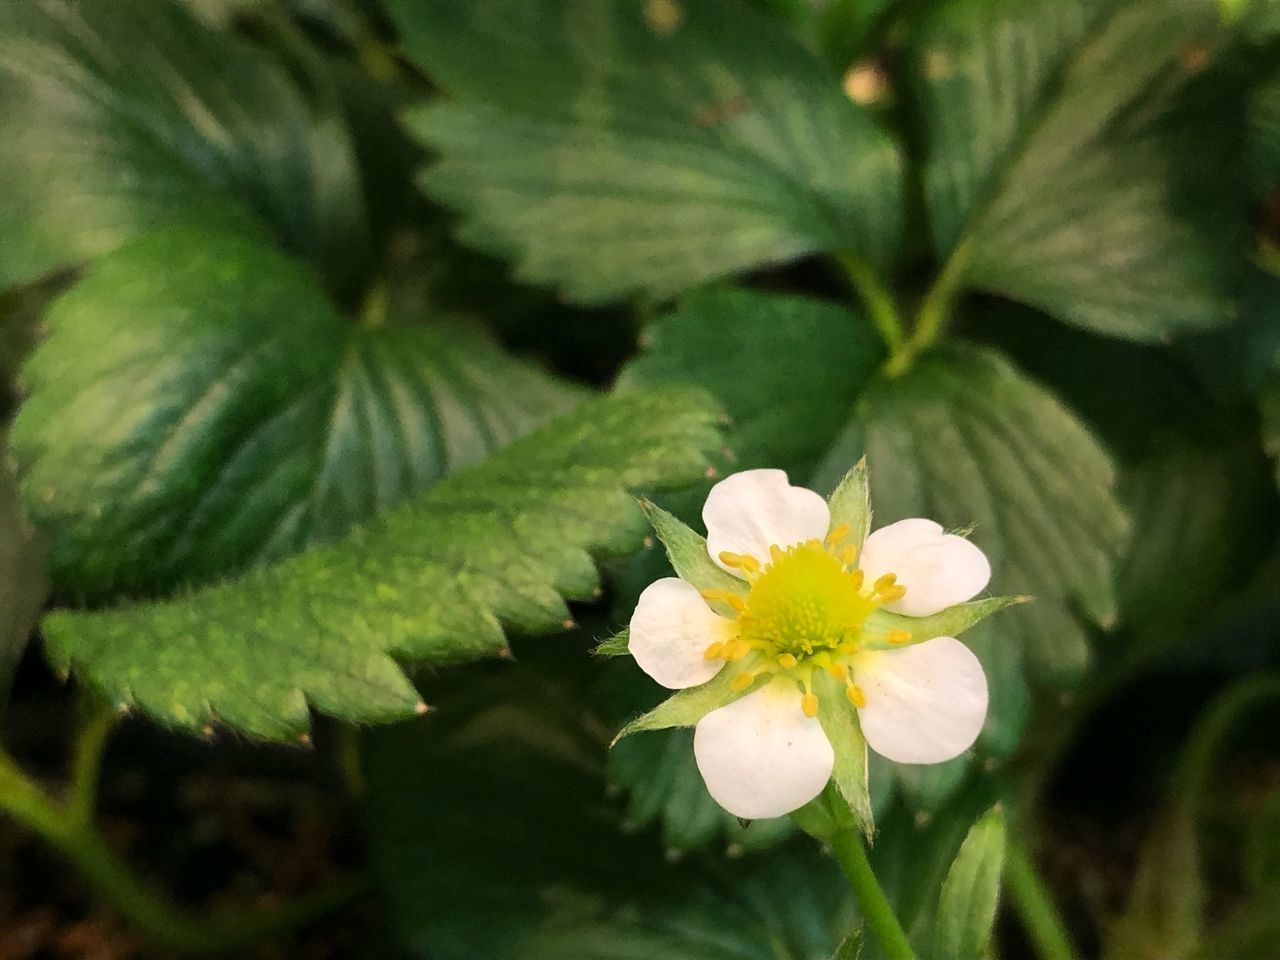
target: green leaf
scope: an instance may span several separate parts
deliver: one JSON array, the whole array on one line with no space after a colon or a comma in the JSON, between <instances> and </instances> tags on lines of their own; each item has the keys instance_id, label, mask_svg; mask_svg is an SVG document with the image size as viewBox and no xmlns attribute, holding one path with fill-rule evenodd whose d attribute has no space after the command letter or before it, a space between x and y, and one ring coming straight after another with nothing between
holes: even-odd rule
<instances>
[{"instance_id":1,"label":"green leaf","mask_svg":"<svg viewBox=\"0 0 1280 960\"><path fill-rule=\"evenodd\" d=\"M1243 120L1235 115L1240 95L1214 97L1213 106L1188 102L1200 80L1217 79L1211 63L1231 58L1217 48L1218 6L1210 0L1142 0L1090 3L1073 0L950 0L926 17L912 44L915 85L927 127L926 194L937 246L950 259L946 280L1031 303L1068 322L1116 336L1150 340L1227 321L1244 227L1244 198L1234 194L1244 179L1233 174Z\"/></svg>"},{"instance_id":2,"label":"green leaf","mask_svg":"<svg viewBox=\"0 0 1280 960\"><path fill-rule=\"evenodd\" d=\"M824 673L817 673L814 678L820 703L819 721L834 750L835 762L832 777L841 797L848 806L854 822L870 842L874 835L875 825L868 785L868 755L867 744L860 727L856 710L846 697L843 684Z\"/></svg>"},{"instance_id":3,"label":"green leaf","mask_svg":"<svg viewBox=\"0 0 1280 960\"><path fill-rule=\"evenodd\" d=\"M338 543L310 550L241 577L167 602L95 613L58 612L45 619L45 636L55 659L73 665L112 702L132 703L166 723L189 729L220 721L256 736L283 738L306 730L308 705L344 719L375 723L414 713L419 697L392 658L439 663L495 655L505 648L503 625L528 634L559 629L570 618L564 599L591 599L599 585L590 553L633 550L643 534L643 517L628 491L691 482L706 469L706 451L719 445L715 409L701 392L671 390L595 400L373 520Z\"/></svg>"},{"instance_id":4,"label":"green leaf","mask_svg":"<svg viewBox=\"0 0 1280 960\"><path fill-rule=\"evenodd\" d=\"M0 231L0 287L32 279L110 251L134 235L176 217L223 218L226 207L246 204L268 224L289 250L322 268L336 290L346 291L365 258L365 218L354 157L344 121L333 103L310 100L284 68L228 34L203 25L183 5L165 0L130 0L127 9L88 0L32 0L0 4Z\"/></svg>"},{"instance_id":5,"label":"green leaf","mask_svg":"<svg viewBox=\"0 0 1280 960\"><path fill-rule=\"evenodd\" d=\"M1250 159L1255 194L1262 200L1280 189L1280 70L1276 70L1268 81L1260 85L1253 93L1249 111Z\"/></svg>"},{"instance_id":6,"label":"green leaf","mask_svg":"<svg viewBox=\"0 0 1280 960\"><path fill-rule=\"evenodd\" d=\"M712 590L726 590L736 595L745 593L748 587L743 581L727 573L712 561L705 539L664 509L649 501L642 501L641 506L664 546L669 561L676 575L701 591ZM723 613L732 613L719 603L711 605Z\"/></svg>"},{"instance_id":7,"label":"green leaf","mask_svg":"<svg viewBox=\"0 0 1280 960\"><path fill-rule=\"evenodd\" d=\"M1280 486L1280 375L1275 382L1259 396L1259 409L1262 421L1263 445L1266 452L1276 463L1276 483Z\"/></svg>"},{"instance_id":8,"label":"green leaf","mask_svg":"<svg viewBox=\"0 0 1280 960\"><path fill-rule=\"evenodd\" d=\"M1003 815L997 807L976 822L963 842L943 884L935 923L933 956L940 960L981 960L985 956L996 913L1004 855L1005 827Z\"/></svg>"},{"instance_id":9,"label":"green leaf","mask_svg":"<svg viewBox=\"0 0 1280 960\"><path fill-rule=\"evenodd\" d=\"M421 720L373 735L367 755L373 869L389 903L392 923L412 955L442 960L633 960L670 956L682 960L827 960L857 917L850 893L833 862L804 841L763 856L727 860L690 857L670 863L650 836L622 833L604 797L599 744L581 731L594 727L559 683L542 683L518 666L500 683L473 686Z\"/></svg>"},{"instance_id":10,"label":"green leaf","mask_svg":"<svg viewBox=\"0 0 1280 960\"><path fill-rule=\"evenodd\" d=\"M423 182L431 196L463 212L462 239L515 260L521 278L558 287L577 301L603 302L641 293L664 298L714 278L823 251L848 250L875 262L887 262L897 245L903 204L898 150L869 114L844 95L838 77L775 21L739 3L698 0L652 4L596 0L539 0L494 6L461 0L395 0L389 5L408 52L453 99L409 115L407 124L440 157Z\"/></svg>"},{"instance_id":11,"label":"green leaf","mask_svg":"<svg viewBox=\"0 0 1280 960\"><path fill-rule=\"evenodd\" d=\"M656 707L627 723L613 740L614 744L635 733L693 726L707 713L733 702L767 682L768 676L758 677L753 686L740 691L734 691L731 686L737 672L723 668L715 677L703 684L678 691Z\"/></svg>"},{"instance_id":12,"label":"green leaf","mask_svg":"<svg viewBox=\"0 0 1280 960\"><path fill-rule=\"evenodd\" d=\"M456 324L367 326L346 325L301 265L250 236L183 224L149 233L105 257L47 313L48 336L23 369L30 395L14 424L13 445L26 466L24 485L35 521L50 534L55 586L64 596L95 601L118 594L155 595L180 584L207 581L342 534L359 522L569 408L579 394L506 355L482 334Z\"/></svg>"},{"instance_id":13,"label":"green leaf","mask_svg":"<svg viewBox=\"0 0 1280 960\"><path fill-rule=\"evenodd\" d=\"M47 563L43 541L28 521L22 509L12 463L5 436L0 433L0 714L7 702L12 675L44 603L47 593Z\"/></svg>"},{"instance_id":14,"label":"green leaf","mask_svg":"<svg viewBox=\"0 0 1280 960\"><path fill-rule=\"evenodd\" d=\"M870 501L870 490L865 459L862 459L842 477L829 499L829 505L832 528L848 523L852 532L848 542L860 551L871 529L872 513Z\"/></svg>"},{"instance_id":15,"label":"green leaf","mask_svg":"<svg viewBox=\"0 0 1280 960\"><path fill-rule=\"evenodd\" d=\"M1178 803L1160 814L1144 842L1124 912L1108 929L1103 955L1108 960L1151 960L1189 957L1200 944L1204 928L1204 890L1194 815L1186 805Z\"/></svg>"},{"instance_id":16,"label":"green leaf","mask_svg":"<svg viewBox=\"0 0 1280 960\"><path fill-rule=\"evenodd\" d=\"M619 385L696 384L710 391L722 403L731 421L729 436L737 470L761 467L781 468L792 474L792 482L802 483L840 428L861 388L872 378L884 355L880 342L865 319L838 306L809 298L723 288L689 295L673 311L645 327L642 353L625 368Z\"/></svg>"},{"instance_id":17,"label":"green leaf","mask_svg":"<svg viewBox=\"0 0 1280 960\"><path fill-rule=\"evenodd\" d=\"M909 516L931 517L949 528L974 527L973 538L993 563L992 590L1034 596L1035 602L1003 613L993 622L1002 642L1021 648L1041 674L1063 681L1078 676L1088 658L1088 635L1072 609L1076 606L1094 623L1109 623L1116 615L1112 568L1126 537L1127 521L1116 497L1114 472L1109 458L1081 423L1052 396L1024 376L997 352L956 345L925 356L901 377L878 379L858 401L858 418L834 448L819 476L833 479L864 452L868 460L876 515L887 523Z\"/></svg>"},{"instance_id":18,"label":"green leaf","mask_svg":"<svg viewBox=\"0 0 1280 960\"><path fill-rule=\"evenodd\" d=\"M885 631L893 629L904 630L912 635L914 641L923 641L942 636L956 637L998 611L1032 601L1033 597L1021 596L1005 596L988 598L956 604L938 613L925 617L910 617L893 613L882 609L873 611L866 624L876 631Z\"/></svg>"}]
</instances>

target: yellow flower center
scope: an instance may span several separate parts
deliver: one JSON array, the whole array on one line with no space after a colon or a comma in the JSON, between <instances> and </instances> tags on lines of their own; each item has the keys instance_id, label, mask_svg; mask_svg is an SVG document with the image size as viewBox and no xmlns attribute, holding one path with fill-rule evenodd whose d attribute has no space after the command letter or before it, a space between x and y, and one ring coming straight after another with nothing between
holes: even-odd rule
<instances>
[{"instance_id":1,"label":"yellow flower center","mask_svg":"<svg viewBox=\"0 0 1280 960\"><path fill-rule=\"evenodd\" d=\"M865 586L854 547L843 545L851 530L844 524L832 531L825 541L811 540L785 548L770 546L770 561L763 567L754 557L722 552L720 562L741 571L750 585L745 597L723 590L704 591L706 599L728 605L736 614L735 630L729 640L711 645L704 653L708 660L721 659L741 664L731 684L735 690L744 690L764 675L793 677L802 692L802 707L807 716L817 716L818 700L812 689L813 671L822 670L846 684L846 695L855 706L865 706L865 696L853 679L849 661L860 651L867 617L880 606L904 596L905 590L890 573ZM910 633L900 630L890 630L877 639L894 645L911 641Z\"/></svg>"}]
</instances>

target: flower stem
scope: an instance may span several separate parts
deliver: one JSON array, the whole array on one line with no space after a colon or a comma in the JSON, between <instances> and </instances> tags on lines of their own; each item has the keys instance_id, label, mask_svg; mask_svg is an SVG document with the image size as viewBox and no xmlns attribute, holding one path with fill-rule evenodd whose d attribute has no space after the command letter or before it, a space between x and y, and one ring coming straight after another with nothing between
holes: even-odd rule
<instances>
[{"instance_id":1,"label":"flower stem","mask_svg":"<svg viewBox=\"0 0 1280 960\"><path fill-rule=\"evenodd\" d=\"M92 823L100 759L115 717L109 710L99 709L91 715L82 732L78 746L70 791L65 804L49 795L0 748L0 809L58 849L131 923L152 940L178 952L212 954L227 953L286 932L322 916L356 896L366 885L363 877L345 878L289 903L206 919L194 917L152 891L112 852Z\"/></svg>"},{"instance_id":2,"label":"flower stem","mask_svg":"<svg viewBox=\"0 0 1280 960\"><path fill-rule=\"evenodd\" d=\"M906 371L918 356L935 343L941 334L950 315L953 302L959 289L964 271L968 264L970 244L967 238L961 240L952 252L938 276L930 287L920 305L910 337L892 355L886 369L890 376L896 376Z\"/></svg>"},{"instance_id":3,"label":"flower stem","mask_svg":"<svg viewBox=\"0 0 1280 960\"><path fill-rule=\"evenodd\" d=\"M1064 923L1050 893L1036 869L1029 852L1015 830L1007 835L1004 871L1003 876L1014 906L1041 960L1076 960L1077 954L1071 943Z\"/></svg>"},{"instance_id":4,"label":"flower stem","mask_svg":"<svg viewBox=\"0 0 1280 960\"><path fill-rule=\"evenodd\" d=\"M842 869L850 883L858 900L861 913L866 923L875 933L888 960L914 960L915 955L910 943L870 865L861 833L855 827L837 830L833 838L833 846Z\"/></svg>"},{"instance_id":5,"label":"flower stem","mask_svg":"<svg viewBox=\"0 0 1280 960\"><path fill-rule=\"evenodd\" d=\"M853 254L837 254L837 259L852 285L863 301L874 325L892 356L901 349L905 337L893 296L882 282L874 269L865 261Z\"/></svg>"}]
</instances>

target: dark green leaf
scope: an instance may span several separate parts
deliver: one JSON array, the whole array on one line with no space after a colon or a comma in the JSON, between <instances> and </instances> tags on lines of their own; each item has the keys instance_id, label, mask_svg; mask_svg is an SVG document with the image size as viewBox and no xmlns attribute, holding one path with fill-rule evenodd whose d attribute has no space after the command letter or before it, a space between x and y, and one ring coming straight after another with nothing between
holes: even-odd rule
<instances>
[{"instance_id":1,"label":"dark green leaf","mask_svg":"<svg viewBox=\"0 0 1280 960\"><path fill-rule=\"evenodd\" d=\"M0 714L7 700L12 673L38 617L47 593L47 569L44 545L26 518L22 509L6 438L0 433Z\"/></svg>"},{"instance_id":2,"label":"dark green leaf","mask_svg":"<svg viewBox=\"0 0 1280 960\"><path fill-rule=\"evenodd\" d=\"M858 421L836 445L820 475L830 482L865 451L869 467L876 515L884 523L911 516L930 517L951 528L974 527L973 539L992 561L992 591L1033 596L1034 602L1002 613L993 627L1002 642L1020 647L1042 674L1062 679L1078 676L1089 654L1085 628L1071 609L1075 603L1092 622L1109 622L1116 616L1112 566L1126 535L1127 521L1115 497L1113 468L1104 450L1066 408L995 352L956 345L926 356L901 377L879 379L858 401Z\"/></svg>"},{"instance_id":3,"label":"dark green leaf","mask_svg":"<svg viewBox=\"0 0 1280 960\"><path fill-rule=\"evenodd\" d=\"M1250 157L1255 193L1264 199L1280 190L1280 70L1276 70L1269 80L1254 91L1250 108Z\"/></svg>"},{"instance_id":4,"label":"dark green leaf","mask_svg":"<svg viewBox=\"0 0 1280 960\"><path fill-rule=\"evenodd\" d=\"M51 536L55 586L62 595L96 601L115 594L154 595L179 584L206 581L344 533L350 527L569 408L578 394L504 354L482 334L456 324L356 326L343 323L306 269L250 236L177 225L144 236L106 257L47 314L48 337L23 369L30 395L15 424L13 443L27 469L23 482L35 519Z\"/></svg>"},{"instance_id":5,"label":"dark green leaf","mask_svg":"<svg viewBox=\"0 0 1280 960\"><path fill-rule=\"evenodd\" d=\"M1005 827L1002 813L996 808L977 821L962 844L942 886L934 931L934 956L939 960L981 960L985 955L996 913L1004 855Z\"/></svg>"},{"instance_id":6,"label":"dark green leaf","mask_svg":"<svg viewBox=\"0 0 1280 960\"><path fill-rule=\"evenodd\" d=\"M621 833L604 798L600 744L580 732L588 725L565 692L520 673L507 684L475 690L470 702L446 701L438 714L385 731L372 738L368 769L374 869L388 897L395 926L414 955L440 960L743 960L828 960L856 919L852 898L834 863L803 842L768 855L729 861L665 860L651 837Z\"/></svg>"},{"instance_id":7,"label":"dark green leaf","mask_svg":"<svg viewBox=\"0 0 1280 960\"><path fill-rule=\"evenodd\" d=\"M222 217L226 207L242 203L255 210L293 252L323 268L336 290L345 290L364 259L364 214L351 146L342 117L333 104L310 102L283 68L226 33L208 27L171 0L131 0L126 6L85 0L28 0L0 4L0 229L0 286L35 278L111 250L138 233L175 217Z\"/></svg>"},{"instance_id":8,"label":"dark green leaf","mask_svg":"<svg viewBox=\"0 0 1280 960\"><path fill-rule=\"evenodd\" d=\"M706 452L721 442L714 425L717 412L702 393L671 390L595 400L377 518L338 543L314 549L173 601L97 613L56 613L45 620L45 634L55 659L73 665L112 702L134 703L163 722L192 729L219 720L253 735L284 738L307 728L307 705L346 719L373 722L413 714L418 696L393 659L445 662L495 655L505 647L503 624L525 633L559 630L570 617L564 599L590 599L599 587L591 553L633 550L643 535L644 519L628 491L691 482L706 470Z\"/></svg>"},{"instance_id":9,"label":"dark green leaf","mask_svg":"<svg viewBox=\"0 0 1280 960\"><path fill-rule=\"evenodd\" d=\"M1217 49L1218 6L1210 0L1142 0L1094 3L1075 0L951 0L926 19L913 44L913 65L928 130L927 195L937 246L952 260L947 270L962 283L1031 303L1069 322L1114 335L1150 340L1227 321L1243 228L1244 198L1234 193L1244 178L1234 175L1242 120L1236 114L1237 94L1183 110L1179 96L1224 51Z\"/></svg>"},{"instance_id":10,"label":"dark green leaf","mask_svg":"<svg viewBox=\"0 0 1280 960\"><path fill-rule=\"evenodd\" d=\"M883 263L896 248L902 212L898 150L867 114L844 95L837 77L774 20L741 3L718 0L643 3L618 0L541 0L495 5L459 0L395 0L390 5L410 55L455 99L410 116L409 126L440 155L424 183L432 196L464 212L461 237L478 246L513 258L523 279L558 286L575 299L594 303L642 293L665 297L717 277L822 251L846 250Z\"/></svg>"}]
</instances>

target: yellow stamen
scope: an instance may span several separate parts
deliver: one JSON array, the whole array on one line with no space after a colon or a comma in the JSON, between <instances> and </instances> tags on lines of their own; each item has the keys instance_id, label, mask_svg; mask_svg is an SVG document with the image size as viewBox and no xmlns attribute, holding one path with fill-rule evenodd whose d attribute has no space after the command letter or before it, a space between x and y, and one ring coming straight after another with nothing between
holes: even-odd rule
<instances>
[{"instance_id":1,"label":"yellow stamen","mask_svg":"<svg viewBox=\"0 0 1280 960\"><path fill-rule=\"evenodd\" d=\"M802 701L802 709L806 717L813 718L817 716L819 704L818 697L811 692L804 694Z\"/></svg>"},{"instance_id":2,"label":"yellow stamen","mask_svg":"<svg viewBox=\"0 0 1280 960\"><path fill-rule=\"evenodd\" d=\"M852 527L846 523L842 523L830 531L826 538L827 545L834 546L846 539L850 535Z\"/></svg>"},{"instance_id":3,"label":"yellow stamen","mask_svg":"<svg viewBox=\"0 0 1280 960\"><path fill-rule=\"evenodd\" d=\"M792 654L786 653L778 657L777 660L778 664L785 669L789 669L796 666L799 660Z\"/></svg>"},{"instance_id":4,"label":"yellow stamen","mask_svg":"<svg viewBox=\"0 0 1280 960\"><path fill-rule=\"evenodd\" d=\"M847 545L840 550L839 559L844 566L851 566L855 563L857 556L857 551L855 547L851 545Z\"/></svg>"},{"instance_id":5,"label":"yellow stamen","mask_svg":"<svg viewBox=\"0 0 1280 960\"><path fill-rule=\"evenodd\" d=\"M846 695L850 702L857 708L862 708L866 706L867 701L864 693L860 687L856 684L851 684L846 687Z\"/></svg>"},{"instance_id":6,"label":"yellow stamen","mask_svg":"<svg viewBox=\"0 0 1280 960\"><path fill-rule=\"evenodd\" d=\"M843 662L833 662L826 668L829 675L836 680L844 680L848 673L848 668Z\"/></svg>"},{"instance_id":7,"label":"yellow stamen","mask_svg":"<svg viewBox=\"0 0 1280 960\"><path fill-rule=\"evenodd\" d=\"M709 661L713 660L722 659L724 652L724 644L720 642L714 642L706 648L703 655L705 660Z\"/></svg>"},{"instance_id":8,"label":"yellow stamen","mask_svg":"<svg viewBox=\"0 0 1280 960\"><path fill-rule=\"evenodd\" d=\"M741 660L751 652L751 647L749 643L739 638L727 643L724 654L726 660L733 661Z\"/></svg>"},{"instance_id":9,"label":"yellow stamen","mask_svg":"<svg viewBox=\"0 0 1280 960\"><path fill-rule=\"evenodd\" d=\"M886 590L878 591L883 602L892 602L902 598L906 592L905 586L898 584Z\"/></svg>"},{"instance_id":10,"label":"yellow stamen","mask_svg":"<svg viewBox=\"0 0 1280 960\"><path fill-rule=\"evenodd\" d=\"M901 629L892 629L886 632L885 638L889 644L904 644L909 643L912 639L912 634L908 631Z\"/></svg>"},{"instance_id":11,"label":"yellow stamen","mask_svg":"<svg viewBox=\"0 0 1280 960\"><path fill-rule=\"evenodd\" d=\"M785 553L782 548L775 544L770 546L769 550L770 554L771 563L777 563L785 557Z\"/></svg>"},{"instance_id":12,"label":"yellow stamen","mask_svg":"<svg viewBox=\"0 0 1280 960\"><path fill-rule=\"evenodd\" d=\"M727 604L739 613L745 611L746 603L742 598L728 590L722 589L710 589L701 591L701 596L709 602L719 602Z\"/></svg>"},{"instance_id":13,"label":"yellow stamen","mask_svg":"<svg viewBox=\"0 0 1280 960\"><path fill-rule=\"evenodd\" d=\"M863 586L865 578L864 572L860 569L853 572L850 576L852 587L855 592L861 590Z\"/></svg>"},{"instance_id":14,"label":"yellow stamen","mask_svg":"<svg viewBox=\"0 0 1280 960\"><path fill-rule=\"evenodd\" d=\"M728 567L741 569L748 574L753 574L760 571L760 563L754 556L738 554L723 550L719 555L720 562Z\"/></svg>"},{"instance_id":15,"label":"yellow stamen","mask_svg":"<svg viewBox=\"0 0 1280 960\"><path fill-rule=\"evenodd\" d=\"M895 573L886 573L880 577L874 582L873 587L875 592L882 595L895 586L897 579Z\"/></svg>"},{"instance_id":16,"label":"yellow stamen","mask_svg":"<svg viewBox=\"0 0 1280 960\"><path fill-rule=\"evenodd\" d=\"M735 676L731 683L731 689L735 692L740 692L748 688L755 681L755 674L750 671L745 671Z\"/></svg>"}]
</instances>

